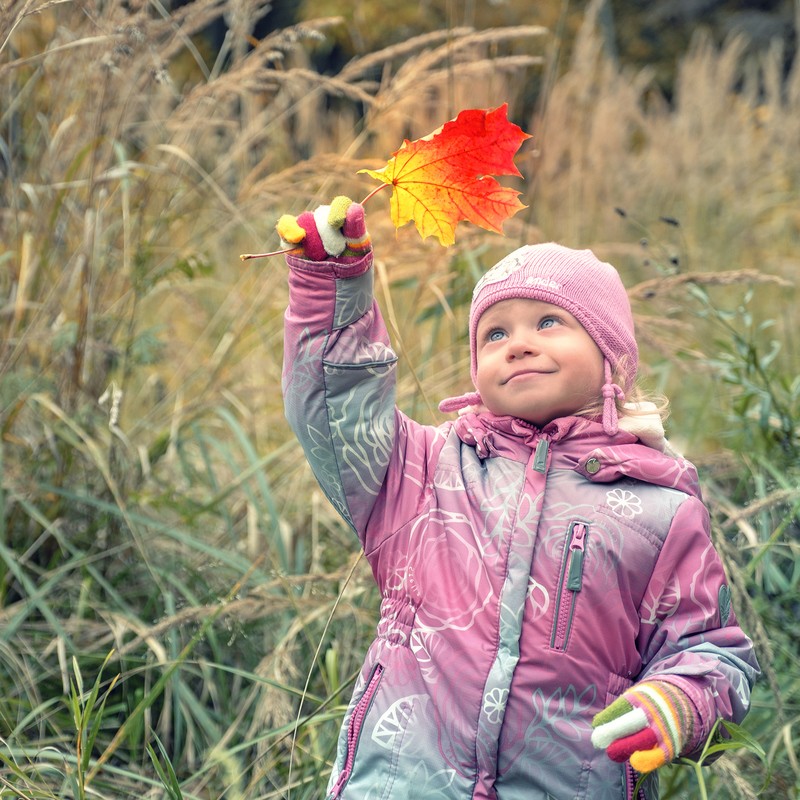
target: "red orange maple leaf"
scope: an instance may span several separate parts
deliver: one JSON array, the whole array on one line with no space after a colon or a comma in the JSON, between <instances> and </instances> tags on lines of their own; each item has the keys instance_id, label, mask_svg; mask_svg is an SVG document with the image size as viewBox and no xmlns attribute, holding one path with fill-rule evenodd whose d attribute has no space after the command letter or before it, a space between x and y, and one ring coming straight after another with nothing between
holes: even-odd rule
<instances>
[{"instance_id":1,"label":"red orange maple leaf","mask_svg":"<svg viewBox=\"0 0 800 800\"><path fill-rule=\"evenodd\" d=\"M502 223L525 207L518 199L520 192L502 186L492 175L520 175L513 159L522 142L530 136L507 119L507 103L493 110L467 109L431 135L414 141L406 140L381 170L359 170L393 187L390 203L392 221L397 228L413 220L422 237L436 236L443 245L454 244L456 224L465 219L490 231L502 233Z\"/></svg>"}]
</instances>

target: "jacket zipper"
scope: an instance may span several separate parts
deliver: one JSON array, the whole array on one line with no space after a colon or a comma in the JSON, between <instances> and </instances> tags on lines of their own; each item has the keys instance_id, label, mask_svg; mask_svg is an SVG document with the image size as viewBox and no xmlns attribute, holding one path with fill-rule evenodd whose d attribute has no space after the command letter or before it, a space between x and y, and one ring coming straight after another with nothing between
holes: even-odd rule
<instances>
[{"instance_id":1,"label":"jacket zipper","mask_svg":"<svg viewBox=\"0 0 800 800\"><path fill-rule=\"evenodd\" d=\"M562 566L555 609L555 622L552 633L550 647L557 650L566 650L572 624L577 595L581 590L586 538L588 531L587 525L581 521L571 522L568 532L569 541ZM566 592L572 593L567 597Z\"/></svg>"},{"instance_id":2,"label":"jacket zipper","mask_svg":"<svg viewBox=\"0 0 800 800\"><path fill-rule=\"evenodd\" d=\"M636 782L636 775L629 763L625 763L625 768L627 780L627 791L626 795L629 800L647 800L643 788L639 790L638 796L634 797Z\"/></svg>"},{"instance_id":3,"label":"jacket zipper","mask_svg":"<svg viewBox=\"0 0 800 800\"><path fill-rule=\"evenodd\" d=\"M351 774L361 731L363 723L380 682L384 668L379 662L373 669L364 692L353 710L348 724L347 737L347 749L344 764L330 795L332 800L339 797Z\"/></svg>"}]
</instances>

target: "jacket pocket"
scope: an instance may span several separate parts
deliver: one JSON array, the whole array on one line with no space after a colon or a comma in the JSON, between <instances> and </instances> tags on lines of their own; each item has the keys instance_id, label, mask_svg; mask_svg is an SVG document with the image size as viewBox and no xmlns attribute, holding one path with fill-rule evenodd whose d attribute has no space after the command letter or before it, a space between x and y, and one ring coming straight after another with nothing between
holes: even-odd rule
<instances>
[{"instance_id":1,"label":"jacket pocket","mask_svg":"<svg viewBox=\"0 0 800 800\"><path fill-rule=\"evenodd\" d=\"M331 800L336 800L340 795L348 781L353 768L359 740L364 721L380 684L384 667L378 662L373 668L364 691L353 709L347 728L347 745L344 763L334 786L329 796Z\"/></svg>"},{"instance_id":2,"label":"jacket pocket","mask_svg":"<svg viewBox=\"0 0 800 800\"><path fill-rule=\"evenodd\" d=\"M588 523L578 520L570 523L567 532L556 597L553 628L551 634L550 647L555 650L566 651L568 644L578 596L582 588L584 562L589 531Z\"/></svg>"}]
</instances>

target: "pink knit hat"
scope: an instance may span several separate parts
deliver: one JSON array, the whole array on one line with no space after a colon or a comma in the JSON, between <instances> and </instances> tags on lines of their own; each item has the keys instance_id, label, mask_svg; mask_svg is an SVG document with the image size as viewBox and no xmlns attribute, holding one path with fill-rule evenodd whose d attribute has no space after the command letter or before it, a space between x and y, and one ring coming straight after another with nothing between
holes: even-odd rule
<instances>
[{"instance_id":1,"label":"pink knit hat","mask_svg":"<svg viewBox=\"0 0 800 800\"><path fill-rule=\"evenodd\" d=\"M540 300L563 308L577 319L593 339L604 356L605 383L602 389L604 400L603 425L610 436L617 432L616 398L624 399L624 393L632 387L638 368L638 352L631 309L627 293L615 268L609 264L601 261L589 250L575 250L553 243L522 246L501 260L480 279L474 289L469 322L472 381L476 381L477 363L476 331L481 315L492 305L505 299L520 298ZM481 403L480 394L475 392L444 400L438 407L443 411L452 411ZM612 372L618 365L622 372L622 387L613 382Z\"/></svg>"}]
</instances>

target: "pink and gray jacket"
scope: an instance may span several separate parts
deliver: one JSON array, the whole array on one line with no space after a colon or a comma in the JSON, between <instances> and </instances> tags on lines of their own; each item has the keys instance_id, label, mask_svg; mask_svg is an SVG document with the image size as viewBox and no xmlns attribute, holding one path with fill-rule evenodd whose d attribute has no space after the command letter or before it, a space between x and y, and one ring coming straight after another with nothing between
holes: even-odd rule
<instances>
[{"instance_id":1,"label":"pink and gray jacket","mask_svg":"<svg viewBox=\"0 0 800 800\"><path fill-rule=\"evenodd\" d=\"M699 715L693 748L703 743L718 717L738 722L745 716L758 667L750 641L737 624L723 567L709 537L709 516L701 499L694 467L684 459L665 456L624 431L607 437L600 424L575 417L557 419L540 430L515 418L470 413L436 427L417 424L395 408L395 356L372 292L372 254L354 263L312 262L288 256L290 299L286 315L283 389L287 416L327 497L358 536L382 596L380 619L344 722L328 791L329 800L574 800L625 800L632 797L635 776L628 765L616 764L590 744L591 718L637 681L658 676L687 691ZM644 786L647 800L658 797L656 772Z\"/></svg>"}]
</instances>

